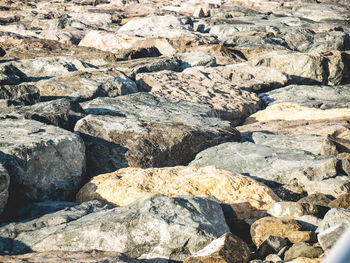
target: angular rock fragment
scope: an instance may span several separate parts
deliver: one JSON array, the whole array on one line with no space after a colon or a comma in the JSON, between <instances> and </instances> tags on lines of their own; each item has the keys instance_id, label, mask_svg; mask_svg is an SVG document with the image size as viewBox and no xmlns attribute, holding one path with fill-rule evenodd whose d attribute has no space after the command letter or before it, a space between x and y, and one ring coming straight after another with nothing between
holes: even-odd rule
<instances>
[{"instance_id":1,"label":"angular rock fragment","mask_svg":"<svg viewBox=\"0 0 350 263\"><path fill-rule=\"evenodd\" d=\"M119 251L132 258L145 259L159 258L160 259L181 261L203 248L209 243L229 231L224 218L220 205L212 201L196 197L168 197L160 195L151 195L139 199L127 206L114 208L101 206L97 201L88 202L37 218L26 222L12 223L0 227L0 247L9 254L24 253L30 250L41 252L50 251L78 251L96 249L106 251Z\"/></svg>"},{"instance_id":2,"label":"angular rock fragment","mask_svg":"<svg viewBox=\"0 0 350 263\"><path fill-rule=\"evenodd\" d=\"M10 183L10 177L7 170L4 167L2 163L1 165L1 159L0 162L0 216L2 213L4 208L7 203L8 198L9 194L8 190Z\"/></svg>"},{"instance_id":3,"label":"angular rock fragment","mask_svg":"<svg viewBox=\"0 0 350 263\"><path fill-rule=\"evenodd\" d=\"M347 224L342 223L338 224L328 228L325 230L319 233L318 234L318 241L324 251L330 250L340 238L346 231L347 230L349 226L348 224Z\"/></svg>"},{"instance_id":4,"label":"angular rock fragment","mask_svg":"<svg viewBox=\"0 0 350 263\"><path fill-rule=\"evenodd\" d=\"M85 111L89 115L78 122L75 128L83 137L87 147L88 173L92 176L112 171L130 166L146 168L151 167L162 167L188 164L198 152L204 149L223 142L240 140L239 134L230 124L217 118L209 117L214 115L210 107L183 101L176 101L164 98L158 98L148 93L138 93L115 98L100 98L81 104Z\"/></svg>"},{"instance_id":5,"label":"angular rock fragment","mask_svg":"<svg viewBox=\"0 0 350 263\"><path fill-rule=\"evenodd\" d=\"M296 218L305 215L316 215L318 214L318 210L316 206L311 204L306 203L286 202L277 202L270 206L270 207L267 212L272 216L276 217L291 218Z\"/></svg>"},{"instance_id":6,"label":"angular rock fragment","mask_svg":"<svg viewBox=\"0 0 350 263\"><path fill-rule=\"evenodd\" d=\"M0 88L0 107L5 107L13 105L31 105L36 103L40 101L40 97L39 90L34 86L36 85L26 84L23 84L19 85L2 85Z\"/></svg>"},{"instance_id":7,"label":"angular rock fragment","mask_svg":"<svg viewBox=\"0 0 350 263\"><path fill-rule=\"evenodd\" d=\"M285 261L288 261L299 257L316 258L320 257L323 253L323 252L322 248L318 247L315 247L306 243L302 242L303 243L294 244L290 249L286 251L284 258Z\"/></svg>"}]
</instances>

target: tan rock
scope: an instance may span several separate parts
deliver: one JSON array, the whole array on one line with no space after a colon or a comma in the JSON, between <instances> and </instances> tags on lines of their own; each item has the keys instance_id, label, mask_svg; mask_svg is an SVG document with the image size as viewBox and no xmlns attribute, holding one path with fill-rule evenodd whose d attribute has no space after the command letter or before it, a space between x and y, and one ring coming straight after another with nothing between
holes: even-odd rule
<instances>
[{"instance_id":1,"label":"tan rock","mask_svg":"<svg viewBox=\"0 0 350 263\"><path fill-rule=\"evenodd\" d=\"M276 134L282 134L286 135L297 134L314 134L323 136L332 135L341 138L350 139L350 118L336 118L334 119L306 120L295 120L291 121L283 120L276 120L257 122L242 126L238 126L237 129L241 132L242 136L249 136L250 133L255 132L261 131L270 132Z\"/></svg>"},{"instance_id":2,"label":"tan rock","mask_svg":"<svg viewBox=\"0 0 350 263\"><path fill-rule=\"evenodd\" d=\"M301 225L297 221L293 219L285 219L270 217L264 217L254 222L251 227L250 231L253 242L258 247L270 236L276 236L284 238L288 237L292 232L298 231L301 229Z\"/></svg>"},{"instance_id":3,"label":"tan rock","mask_svg":"<svg viewBox=\"0 0 350 263\"><path fill-rule=\"evenodd\" d=\"M113 173L100 175L95 177L80 190L77 195L77 201L81 202L94 199L104 200L117 205L124 206L143 196L154 193L161 193L169 196L184 195L190 195L211 198L227 204L231 204L236 213L242 218L258 218L265 214L267 208L273 203L280 200L273 192L270 188L248 177L211 167L202 167L204 168L178 166L167 168L151 168L147 169L135 168L129 168L121 169Z\"/></svg>"},{"instance_id":4,"label":"tan rock","mask_svg":"<svg viewBox=\"0 0 350 263\"><path fill-rule=\"evenodd\" d=\"M312 258L300 257L295 259L291 262L296 263L321 263L323 259L324 258Z\"/></svg>"},{"instance_id":5,"label":"tan rock","mask_svg":"<svg viewBox=\"0 0 350 263\"><path fill-rule=\"evenodd\" d=\"M321 109L310 108L301 106L297 104L289 103L280 103L269 106L264 110L256 113L252 115L245 121L244 125L253 123L258 121L260 122L264 121L279 120L318 120L323 119L346 118L350 118L350 108L321 110Z\"/></svg>"},{"instance_id":6,"label":"tan rock","mask_svg":"<svg viewBox=\"0 0 350 263\"><path fill-rule=\"evenodd\" d=\"M208 104L216 110L218 117L224 119L233 121L237 125L248 116L260 109L260 101L255 93L236 88L228 80L221 78L214 78L210 79L203 74L197 74L178 73L170 71L163 71L155 73L146 73L138 74L136 78L138 85L140 91L149 91L155 96L173 98L192 102Z\"/></svg>"},{"instance_id":7,"label":"tan rock","mask_svg":"<svg viewBox=\"0 0 350 263\"><path fill-rule=\"evenodd\" d=\"M242 263L249 262L250 254L248 246L242 240L231 233L226 233L224 235L208 244L208 245L185 260L184 263Z\"/></svg>"},{"instance_id":8,"label":"tan rock","mask_svg":"<svg viewBox=\"0 0 350 263\"><path fill-rule=\"evenodd\" d=\"M334 208L338 208L349 209L350 207L350 193L346 193L346 194L341 195L336 199L332 201L328 204L329 207Z\"/></svg>"},{"instance_id":9,"label":"tan rock","mask_svg":"<svg viewBox=\"0 0 350 263\"><path fill-rule=\"evenodd\" d=\"M288 239L293 243L295 244L303 242L312 242L316 240L316 236L315 232L311 231L293 231L295 232L291 232L288 236Z\"/></svg>"}]
</instances>

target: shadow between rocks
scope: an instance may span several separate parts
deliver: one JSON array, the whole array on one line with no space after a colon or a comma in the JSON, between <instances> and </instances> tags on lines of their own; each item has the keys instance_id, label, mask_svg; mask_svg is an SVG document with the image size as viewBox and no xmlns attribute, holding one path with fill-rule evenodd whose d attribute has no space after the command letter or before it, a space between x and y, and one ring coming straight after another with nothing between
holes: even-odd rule
<instances>
[{"instance_id":1,"label":"shadow between rocks","mask_svg":"<svg viewBox=\"0 0 350 263\"><path fill-rule=\"evenodd\" d=\"M16 240L9 238L0 237L0 255L19 255L28 253L33 252L31 248L26 245L26 244Z\"/></svg>"}]
</instances>

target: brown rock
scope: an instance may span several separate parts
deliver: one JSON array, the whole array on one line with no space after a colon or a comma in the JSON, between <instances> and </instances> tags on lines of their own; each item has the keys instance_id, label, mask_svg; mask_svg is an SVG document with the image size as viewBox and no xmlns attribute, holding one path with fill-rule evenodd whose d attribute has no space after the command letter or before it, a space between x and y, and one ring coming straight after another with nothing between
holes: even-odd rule
<instances>
[{"instance_id":1,"label":"brown rock","mask_svg":"<svg viewBox=\"0 0 350 263\"><path fill-rule=\"evenodd\" d=\"M288 250L286 251L284 259L286 261L294 259L300 257L315 258L319 258L323 253L323 252L322 248L316 247L303 242L300 243L296 244L295 244Z\"/></svg>"},{"instance_id":2,"label":"brown rock","mask_svg":"<svg viewBox=\"0 0 350 263\"><path fill-rule=\"evenodd\" d=\"M208 244L208 245L185 260L184 263L242 263L249 262L250 254L248 246L240 239L231 233L226 233L224 235Z\"/></svg>"},{"instance_id":3,"label":"brown rock","mask_svg":"<svg viewBox=\"0 0 350 263\"><path fill-rule=\"evenodd\" d=\"M137 263L142 261L134 259L128 257L118 252L111 252L95 250L89 251L56 251L40 252L30 253L22 255L11 256L7 255L0 256L0 262L5 263L80 263L84 262L89 263Z\"/></svg>"},{"instance_id":4,"label":"brown rock","mask_svg":"<svg viewBox=\"0 0 350 263\"><path fill-rule=\"evenodd\" d=\"M315 232L311 231L294 231L296 232L291 232L288 236L288 238L291 242L295 244L303 242L313 242L316 240L316 236Z\"/></svg>"},{"instance_id":5,"label":"brown rock","mask_svg":"<svg viewBox=\"0 0 350 263\"><path fill-rule=\"evenodd\" d=\"M276 236L280 237L285 238L293 232L301 230L301 225L297 221L293 219L286 219L270 217L265 217L258 220L253 223L250 230L252 239L255 245L258 247L270 236Z\"/></svg>"},{"instance_id":6,"label":"brown rock","mask_svg":"<svg viewBox=\"0 0 350 263\"><path fill-rule=\"evenodd\" d=\"M128 204L143 196L154 193L161 193L169 196L184 195L190 195L211 198L227 204L230 204L240 218L258 218L264 215L268 207L276 201L280 200L268 187L248 177L211 167L202 167L204 168L178 166L169 168L151 168L147 169L135 168L129 168L121 169L113 173L100 175L95 177L78 192L77 197L77 201L82 202L94 199L98 199L107 201L116 205L123 206Z\"/></svg>"},{"instance_id":7,"label":"brown rock","mask_svg":"<svg viewBox=\"0 0 350 263\"><path fill-rule=\"evenodd\" d=\"M291 262L296 263L321 263L323 259L321 258L314 258L310 259L312 258L303 257L299 257L295 259Z\"/></svg>"},{"instance_id":8,"label":"brown rock","mask_svg":"<svg viewBox=\"0 0 350 263\"><path fill-rule=\"evenodd\" d=\"M334 208L339 208L350 209L350 194L348 193L341 195L336 199L332 201L328 204L329 207Z\"/></svg>"},{"instance_id":9,"label":"brown rock","mask_svg":"<svg viewBox=\"0 0 350 263\"><path fill-rule=\"evenodd\" d=\"M326 110L304 107L297 104L289 103L280 103L269 106L264 110L258 112L252 115L245 121L244 125L253 123L258 121L259 122L275 120L289 120L287 121L296 120L318 120L323 119L346 118L350 118L350 109L330 109Z\"/></svg>"}]
</instances>

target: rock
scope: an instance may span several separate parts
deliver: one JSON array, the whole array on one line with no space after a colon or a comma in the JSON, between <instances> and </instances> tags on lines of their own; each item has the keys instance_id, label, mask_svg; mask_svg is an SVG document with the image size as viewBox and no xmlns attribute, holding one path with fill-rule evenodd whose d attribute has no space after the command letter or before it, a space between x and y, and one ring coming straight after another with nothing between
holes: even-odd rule
<instances>
[{"instance_id":1,"label":"rock","mask_svg":"<svg viewBox=\"0 0 350 263\"><path fill-rule=\"evenodd\" d=\"M286 261L288 261L299 257L316 258L320 257L322 255L323 251L321 248L312 246L306 243L302 242L303 243L294 244L290 249L286 251L284 259Z\"/></svg>"},{"instance_id":2,"label":"rock","mask_svg":"<svg viewBox=\"0 0 350 263\"><path fill-rule=\"evenodd\" d=\"M313 153L313 154L318 155L321 153L325 137L323 136L309 134L291 135L282 135L274 134L259 132L253 132L249 141L253 142L256 144L268 146L273 147L278 145L278 148L291 149L297 149Z\"/></svg>"},{"instance_id":3,"label":"rock","mask_svg":"<svg viewBox=\"0 0 350 263\"><path fill-rule=\"evenodd\" d=\"M303 216L296 218L299 224L302 225L302 230L308 231L312 231L315 232L319 225L320 225L322 220L319 218L315 216L307 215L303 215Z\"/></svg>"},{"instance_id":4,"label":"rock","mask_svg":"<svg viewBox=\"0 0 350 263\"><path fill-rule=\"evenodd\" d=\"M176 55L179 60L181 60L181 69L183 70L190 67L202 66L207 67L211 67L216 66L216 58L213 56L207 53L203 52L189 52L185 53L180 53Z\"/></svg>"},{"instance_id":5,"label":"rock","mask_svg":"<svg viewBox=\"0 0 350 263\"><path fill-rule=\"evenodd\" d=\"M181 261L203 248L213 240L218 238L229 230L225 222L220 205L212 201L196 197L168 197L160 195L151 195L139 199L128 206L112 208L101 207L96 201L88 202L34 219L26 222L8 224L0 228L1 241L0 246L10 254L27 252L29 249L40 252L57 250L62 251L77 251L95 249L106 251L119 251L132 258L145 259L157 258ZM9 238L14 241L6 243Z\"/></svg>"},{"instance_id":6,"label":"rock","mask_svg":"<svg viewBox=\"0 0 350 263\"><path fill-rule=\"evenodd\" d=\"M330 197L326 195L321 193L314 193L316 194L311 194L306 197L302 198L297 202L302 203L306 203L319 206L327 207L331 203L333 199L329 198Z\"/></svg>"},{"instance_id":7,"label":"rock","mask_svg":"<svg viewBox=\"0 0 350 263\"><path fill-rule=\"evenodd\" d=\"M346 209L338 208L331 208L327 213L323 219L320 225L317 229L316 231L317 233L321 233L325 231L330 228L340 224L345 224L343 225L349 226L350 224L350 211Z\"/></svg>"},{"instance_id":8,"label":"rock","mask_svg":"<svg viewBox=\"0 0 350 263\"><path fill-rule=\"evenodd\" d=\"M330 20L347 20L349 17L346 7L339 5L329 4L309 3L302 3L302 4L295 6L293 9L294 14L297 16L313 20L314 21L318 22Z\"/></svg>"},{"instance_id":9,"label":"rock","mask_svg":"<svg viewBox=\"0 0 350 263\"><path fill-rule=\"evenodd\" d=\"M275 217L292 218L296 218L305 215L316 215L318 214L318 210L316 206L312 204L308 203L285 202L277 202L273 204L272 204L268 210L268 214Z\"/></svg>"},{"instance_id":10,"label":"rock","mask_svg":"<svg viewBox=\"0 0 350 263\"><path fill-rule=\"evenodd\" d=\"M350 118L339 118L337 119L332 119L310 120L296 120L292 121L282 120L275 120L269 121L257 122L250 124L236 127L241 132L243 139L249 139L252 133L260 131L269 133L290 135L295 134L311 134L323 136L332 135L342 138L350 139Z\"/></svg>"},{"instance_id":11,"label":"rock","mask_svg":"<svg viewBox=\"0 0 350 263\"><path fill-rule=\"evenodd\" d=\"M27 80L27 76L20 70L18 68L11 64L2 63L0 66L0 84L3 85L16 85Z\"/></svg>"},{"instance_id":12,"label":"rock","mask_svg":"<svg viewBox=\"0 0 350 263\"><path fill-rule=\"evenodd\" d=\"M81 104L88 116L78 121L75 130L83 136L87 149L87 171L92 176L127 167L162 167L188 164L198 152L204 149L223 142L240 140L239 134L229 123L209 116L214 116L209 106L180 101L176 101L164 98L158 98L148 93L137 93L116 98L100 98Z\"/></svg>"},{"instance_id":13,"label":"rock","mask_svg":"<svg viewBox=\"0 0 350 263\"><path fill-rule=\"evenodd\" d=\"M308 195L307 194L303 188L304 187L293 185L284 184L273 188L273 190L282 200L286 201L290 201L295 202L304 197Z\"/></svg>"},{"instance_id":14,"label":"rock","mask_svg":"<svg viewBox=\"0 0 350 263\"><path fill-rule=\"evenodd\" d=\"M338 208L349 209L350 207L350 193L349 193L338 196L339 197L334 200L329 202L328 206L331 208Z\"/></svg>"},{"instance_id":15,"label":"rock","mask_svg":"<svg viewBox=\"0 0 350 263\"><path fill-rule=\"evenodd\" d=\"M316 236L315 232L311 231L297 231L290 233L288 236L289 241L293 243L293 244L297 244L303 242L315 242L316 240Z\"/></svg>"},{"instance_id":16,"label":"rock","mask_svg":"<svg viewBox=\"0 0 350 263\"><path fill-rule=\"evenodd\" d=\"M185 259L184 263L201 262L223 262L240 263L249 262L250 254L248 246L244 242L234 235L230 233L226 233L226 234L208 244L208 245L199 251L190 256L189 258Z\"/></svg>"},{"instance_id":17,"label":"rock","mask_svg":"<svg viewBox=\"0 0 350 263\"><path fill-rule=\"evenodd\" d=\"M207 104L214 109L217 116L222 119L231 121L236 125L240 123L248 116L260 109L260 102L255 93L236 88L227 80L220 81L220 79L209 79L201 74L199 75L183 73L177 73L169 71L160 71L162 72L152 73L138 74L136 78L139 90L142 91L150 91L150 93L156 96L188 101L196 103L200 103Z\"/></svg>"},{"instance_id":18,"label":"rock","mask_svg":"<svg viewBox=\"0 0 350 263\"><path fill-rule=\"evenodd\" d=\"M257 252L258 257L260 258L264 258L270 254L276 254L281 250L288 245L289 245L288 239L276 236L269 236L260 246Z\"/></svg>"},{"instance_id":19,"label":"rock","mask_svg":"<svg viewBox=\"0 0 350 263\"><path fill-rule=\"evenodd\" d=\"M159 56L161 57L143 58L117 62L114 67L125 73L130 79L135 79L137 74L141 73L152 72L156 72L164 70L181 71L181 61L174 56L169 57L165 56Z\"/></svg>"},{"instance_id":20,"label":"rock","mask_svg":"<svg viewBox=\"0 0 350 263\"><path fill-rule=\"evenodd\" d=\"M326 110L304 107L297 104L291 103L280 103L269 106L264 110L258 112L250 116L244 123L244 125L256 122L264 122L274 120L286 120L290 121L295 120L316 120L327 119L346 118L350 118L350 109L348 108L343 109L339 108L335 109L326 109Z\"/></svg>"},{"instance_id":21,"label":"rock","mask_svg":"<svg viewBox=\"0 0 350 263\"><path fill-rule=\"evenodd\" d=\"M305 188L308 185L315 180L322 180L336 176L335 161L334 157L322 157L313 155L307 152L298 150L277 148L260 145L256 145L248 142L242 143L233 143L225 143L205 150L196 155L195 160L190 163L190 166L206 166L211 165L217 168L239 173L252 177L269 185L296 183Z\"/></svg>"},{"instance_id":22,"label":"rock","mask_svg":"<svg viewBox=\"0 0 350 263\"><path fill-rule=\"evenodd\" d=\"M305 191L306 191L310 194L321 193L327 195L333 196L335 198L343 194L348 193L350 192L350 180L348 176L344 176L340 175L333 178L323 179L325 180L320 180L310 181L304 185Z\"/></svg>"},{"instance_id":23,"label":"rock","mask_svg":"<svg viewBox=\"0 0 350 263\"><path fill-rule=\"evenodd\" d=\"M23 84L19 85L2 85L0 88L0 105L5 104L4 106L17 105L31 105L36 103L40 101L40 96L39 91L34 85L26 84Z\"/></svg>"},{"instance_id":24,"label":"rock","mask_svg":"<svg viewBox=\"0 0 350 263\"><path fill-rule=\"evenodd\" d=\"M10 183L10 177L7 170L4 167L0 161L0 216L2 213L4 208L7 203L9 193L8 190Z\"/></svg>"},{"instance_id":25,"label":"rock","mask_svg":"<svg viewBox=\"0 0 350 263\"><path fill-rule=\"evenodd\" d=\"M266 93L259 94L259 96L263 102L267 105L271 105L280 103L284 103L288 102L297 104L301 106L312 108L326 109L339 108L348 108L350 103L350 87L346 86L315 86L293 85L289 86L270 91Z\"/></svg>"},{"instance_id":26,"label":"rock","mask_svg":"<svg viewBox=\"0 0 350 263\"><path fill-rule=\"evenodd\" d=\"M297 223L297 221L292 219L288 219L269 217L265 217L258 220L253 223L250 230L253 242L258 247L270 236L275 236L283 238L287 238L289 234L293 232L301 230L301 225Z\"/></svg>"},{"instance_id":27,"label":"rock","mask_svg":"<svg viewBox=\"0 0 350 263\"><path fill-rule=\"evenodd\" d=\"M323 143L321 154L326 155L333 155L337 156L338 159L346 161L350 155L350 140L342 138L337 138L336 136L332 135L328 135ZM345 171L347 171L346 167L344 164Z\"/></svg>"},{"instance_id":28,"label":"rock","mask_svg":"<svg viewBox=\"0 0 350 263\"><path fill-rule=\"evenodd\" d=\"M194 167L183 167L182 166L167 168L150 168L146 169L136 168L129 168L121 169L113 173L100 175L95 177L78 192L76 201L81 202L96 199L102 200L120 206L128 205L130 203L143 196L153 193L160 193L168 196L185 195L190 195L210 198L226 204L230 204L240 218L253 218L265 215L266 209L276 201L280 200L269 188L248 177L209 167L198 168ZM166 186L163 182L167 182Z\"/></svg>"},{"instance_id":29,"label":"rock","mask_svg":"<svg viewBox=\"0 0 350 263\"><path fill-rule=\"evenodd\" d=\"M321 258L311 258L303 257L299 257L295 259L294 258L292 262L295 263L321 263L323 259Z\"/></svg>"},{"instance_id":30,"label":"rock","mask_svg":"<svg viewBox=\"0 0 350 263\"><path fill-rule=\"evenodd\" d=\"M266 259L265 257L265 263L266 261L268 262L272 262L277 263L282 262L282 259L279 255L275 254L269 254L271 255L267 255Z\"/></svg>"},{"instance_id":31,"label":"rock","mask_svg":"<svg viewBox=\"0 0 350 263\"><path fill-rule=\"evenodd\" d=\"M4 108L0 113L0 119L29 119L39 121L43 123L54 125L67 130L73 131L75 125L77 121L85 116L84 111L77 102L71 101L67 99L59 99L51 101L45 102L41 102L34 105L28 106L23 106Z\"/></svg>"},{"instance_id":32,"label":"rock","mask_svg":"<svg viewBox=\"0 0 350 263\"><path fill-rule=\"evenodd\" d=\"M20 204L25 200L65 200L76 191L83 177L85 166L85 148L81 139L75 134L56 127L31 120L15 120L7 119L5 120L0 120L0 148L1 154L0 159L4 166L8 171L11 178L11 184L10 193L11 201Z\"/></svg>"},{"instance_id":33,"label":"rock","mask_svg":"<svg viewBox=\"0 0 350 263\"><path fill-rule=\"evenodd\" d=\"M36 87L40 90L40 94L43 99L57 98L62 97L70 98L77 101L90 100L97 97L114 97L133 93L137 92L136 83L131 80L121 72L112 69L106 70L98 70L94 69L92 70L88 70L71 72L64 75L42 80L36 83Z\"/></svg>"},{"instance_id":34,"label":"rock","mask_svg":"<svg viewBox=\"0 0 350 263\"><path fill-rule=\"evenodd\" d=\"M335 225L319 233L318 234L318 241L324 251L329 251L333 246L347 230L349 226L348 224L341 223L336 225Z\"/></svg>"},{"instance_id":35,"label":"rock","mask_svg":"<svg viewBox=\"0 0 350 263\"><path fill-rule=\"evenodd\" d=\"M27 262L44 263L57 263L55 262L64 263L79 263L83 262L94 263L137 263L141 262L141 261L127 257L121 253L117 252L111 252L95 250L90 250L86 251L55 251L41 252L29 253L24 255L8 256L0 256L0 261L4 263L23 263Z\"/></svg>"}]
</instances>

